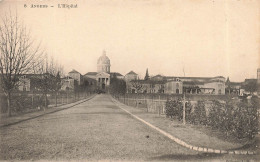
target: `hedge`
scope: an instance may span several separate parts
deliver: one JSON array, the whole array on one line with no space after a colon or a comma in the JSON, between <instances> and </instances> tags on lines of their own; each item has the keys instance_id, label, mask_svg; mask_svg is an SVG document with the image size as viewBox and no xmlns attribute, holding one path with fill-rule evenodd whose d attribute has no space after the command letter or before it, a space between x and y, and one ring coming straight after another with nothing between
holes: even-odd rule
<instances>
[{"instance_id":1,"label":"hedge","mask_svg":"<svg viewBox=\"0 0 260 162\"><path fill-rule=\"evenodd\" d=\"M205 103L206 102L202 100L197 102L193 110L190 102L186 102L186 121L192 124L196 124L205 125L212 127L213 129L217 129L221 131L227 135L232 135L238 138L247 138L252 139L258 132L258 124L259 124L258 120L259 116L257 111L259 106L259 98L255 97L248 101L248 100L237 101L229 100L224 103L222 103L216 100L211 101L211 103L208 109L208 115L206 112ZM166 105L166 116L172 118L174 117L179 120L182 120L183 110L183 106L181 100L167 100Z\"/></svg>"},{"instance_id":2,"label":"hedge","mask_svg":"<svg viewBox=\"0 0 260 162\"><path fill-rule=\"evenodd\" d=\"M166 102L166 116L172 118L174 117L178 119L178 120L182 120L183 116L183 104L181 100L182 99L174 100L169 100L169 98ZM186 102L185 105L186 120L188 118L189 120L190 116L192 110L192 106L190 102Z\"/></svg>"}]
</instances>

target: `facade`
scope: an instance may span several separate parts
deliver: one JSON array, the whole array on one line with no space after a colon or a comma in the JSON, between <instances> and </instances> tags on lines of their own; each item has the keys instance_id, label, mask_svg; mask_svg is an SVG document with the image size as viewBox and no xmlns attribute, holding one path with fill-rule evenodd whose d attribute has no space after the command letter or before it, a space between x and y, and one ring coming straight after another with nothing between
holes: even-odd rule
<instances>
[{"instance_id":1,"label":"facade","mask_svg":"<svg viewBox=\"0 0 260 162\"><path fill-rule=\"evenodd\" d=\"M227 80L225 84L225 90L226 92L224 93L228 94L232 94L242 96L244 91L243 91L242 87L243 83L241 82L231 82L228 77Z\"/></svg>"},{"instance_id":2,"label":"facade","mask_svg":"<svg viewBox=\"0 0 260 162\"><path fill-rule=\"evenodd\" d=\"M106 52L104 51L103 50L103 55L100 57L99 58L97 62L97 72L96 77L97 85L100 89L105 90L106 90L109 85L110 85L110 65L111 67L110 63L110 59L106 56Z\"/></svg>"},{"instance_id":3,"label":"facade","mask_svg":"<svg viewBox=\"0 0 260 162\"><path fill-rule=\"evenodd\" d=\"M167 81L170 78L174 78L178 79L183 82L183 90L186 92L184 93L195 94L203 94L220 95L224 95L225 93L225 78L221 76L216 76L218 77L167 77Z\"/></svg>"},{"instance_id":4,"label":"facade","mask_svg":"<svg viewBox=\"0 0 260 162\"><path fill-rule=\"evenodd\" d=\"M145 80L131 80L130 82L126 82L127 86L127 93L165 93L165 91L166 81L161 81Z\"/></svg>"},{"instance_id":5,"label":"facade","mask_svg":"<svg viewBox=\"0 0 260 162\"><path fill-rule=\"evenodd\" d=\"M43 73L45 74L25 74L18 76L19 80L17 84L16 90L21 91L28 92L37 91L41 91L43 90L42 83L44 84L45 82L52 83L49 85L53 86L50 88L54 88L54 85L51 84L54 82L50 82L50 80L52 81L56 77L48 73Z\"/></svg>"},{"instance_id":6,"label":"facade","mask_svg":"<svg viewBox=\"0 0 260 162\"><path fill-rule=\"evenodd\" d=\"M64 91L71 91L75 90L76 86L79 84L77 84L78 82L73 78L68 76L66 77L61 79L61 90Z\"/></svg>"},{"instance_id":7,"label":"facade","mask_svg":"<svg viewBox=\"0 0 260 162\"><path fill-rule=\"evenodd\" d=\"M21 76L19 79L18 86L18 90L21 91L28 91L26 92L31 91L31 78L29 78L25 75Z\"/></svg>"},{"instance_id":8,"label":"facade","mask_svg":"<svg viewBox=\"0 0 260 162\"><path fill-rule=\"evenodd\" d=\"M184 92L190 94L201 94L220 95L224 95L225 93L225 78L221 76L217 77L170 77L159 75L155 75L157 76L152 77L148 80L133 80L128 83L127 84L127 92L130 93L156 93L177 94L183 94ZM141 87L143 88L138 88Z\"/></svg>"},{"instance_id":9,"label":"facade","mask_svg":"<svg viewBox=\"0 0 260 162\"><path fill-rule=\"evenodd\" d=\"M165 83L165 86L164 93L171 94L182 94L183 92L183 82L178 79L177 80L175 79L171 80L170 80Z\"/></svg>"},{"instance_id":10,"label":"facade","mask_svg":"<svg viewBox=\"0 0 260 162\"><path fill-rule=\"evenodd\" d=\"M107 88L110 84L110 74L109 74L105 72L101 72L97 74L96 77L97 81L97 85L100 89L104 90L108 89Z\"/></svg>"},{"instance_id":11,"label":"facade","mask_svg":"<svg viewBox=\"0 0 260 162\"><path fill-rule=\"evenodd\" d=\"M96 81L95 83L98 89L105 91L107 90L109 85L110 85L111 78L115 76L119 79L123 79L124 77L120 73L114 72L110 72L110 66L111 68L110 59L106 56L106 52L104 51L103 50L103 55L98 58L97 63L97 72L89 72L84 75L84 78L88 78L95 79Z\"/></svg>"},{"instance_id":12,"label":"facade","mask_svg":"<svg viewBox=\"0 0 260 162\"><path fill-rule=\"evenodd\" d=\"M78 85L81 85L83 81L83 78L81 74L77 71L73 69L72 71L68 73L68 76L74 79L78 82Z\"/></svg>"},{"instance_id":13,"label":"facade","mask_svg":"<svg viewBox=\"0 0 260 162\"><path fill-rule=\"evenodd\" d=\"M126 74L124 78L126 82L129 82L133 80L138 80L138 76L135 72L131 71L130 72Z\"/></svg>"}]
</instances>

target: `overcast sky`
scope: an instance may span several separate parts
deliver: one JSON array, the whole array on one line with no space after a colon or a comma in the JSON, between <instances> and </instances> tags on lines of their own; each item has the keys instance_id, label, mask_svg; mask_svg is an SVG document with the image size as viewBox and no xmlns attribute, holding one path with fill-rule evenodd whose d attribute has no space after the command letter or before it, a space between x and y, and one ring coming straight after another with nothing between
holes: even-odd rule
<instances>
[{"instance_id":1,"label":"overcast sky","mask_svg":"<svg viewBox=\"0 0 260 162\"><path fill-rule=\"evenodd\" d=\"M229 76L231 81L242 81L246 78L256 78L256 71L260 63L259 55L260 21L259 10L260 12L260 0L171 0L167 1L137 0L104 0L100 1L66 0L56 0L51 1L45 0L9 0L11 1L0 0L0 13L1 15L9 9L17 11L21 19L31 28L32 34L37 40L42 42L48 53L58 59L64 65L66 73L74 68L82 74L92 71L96 71L97 58L102 55L102 51L106 49L107 55L111 61L111 71L120 73L124 75L132 70L139 74L143 77L148 67L150 75L160 74L170 76L183 76L185 71L185 76L193 76L208 77L221 75L225 77ZM56 6L60 3L75 4L79 5L77 9L60 9ZM50 6L46 9L34 8L30 8L30 4L46 4ZM24 3L29 6L24 8ZM54 4L53 8L49 7Z\"/></svg>"}]
</instances>

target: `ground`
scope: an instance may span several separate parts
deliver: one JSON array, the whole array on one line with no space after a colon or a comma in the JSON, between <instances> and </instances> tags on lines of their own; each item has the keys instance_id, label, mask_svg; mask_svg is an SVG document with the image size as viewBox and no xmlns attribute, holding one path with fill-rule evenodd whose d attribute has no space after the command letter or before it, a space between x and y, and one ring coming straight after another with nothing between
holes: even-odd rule
<instances>
[{"instance_id":1,"label":"ground","mask_svg":"<svg viewBox=\"0 0 260 162\"><path fill-rule=\"evenodd\" d=\"M183 160L194 160L199 161L204 160L208 161L215 160L222 160L226 159L239 160L243 159L248 160L251 156L205 154L197 152L181 146L175 143L163 135L141 123L117 107L111 100L110 96L102 94L97 96L90 100L65 110L43 116L0 129L0 160L58 160L121 160L132 161L149 160L172 160L176 161Z\"/></svg>"}]
</instances>

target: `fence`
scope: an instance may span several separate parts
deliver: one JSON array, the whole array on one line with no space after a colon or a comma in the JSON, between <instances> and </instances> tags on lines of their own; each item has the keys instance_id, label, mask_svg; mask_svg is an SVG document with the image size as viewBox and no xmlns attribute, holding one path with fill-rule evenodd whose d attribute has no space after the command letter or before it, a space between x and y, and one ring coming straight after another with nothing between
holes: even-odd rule
<instances>
[{"instance_id":1,"label":"fence","mask_svg":"<svg viewBox=\"0 0 260 162\"><path fill-rule=\"evenodd\" d=\"M160 115L165 115L165 104L167 100L163 99L160 99L160 96L156 98L157 97L151 97L153 98L147 97L144 95L139 95L133 96L135 95L131 95L125 94L127 95L113 96L116 98L121 102L129 106L131 106L141 108L145 108L147 112L153 113L157 113Z\"/></svg>"},{"instance_id":2,"label":"fence","mask_svg":"<svg viewBox=\"0 0 260 162\"><path fill-rule=\"evenodd\" d=\"M81 100L88 97L89 96L93 94L89 92L76 92L78 93L72 92L60 92L58 93L51 93L47 94L47 101L45 96L41 93L16 93L12 94L12 98L11 103L12 112L25 112L33 110L37 110L45 108L47 104L47 107L53 107L71 103ZM6 96L0 94L0 113L5 114L3 113L7 113L7 100Z\"/></svg>"},{"instance_id":3,"label":"fence","mask_svg":"<svg viewBox=\"0 0 260 162\"><path fill-rule=\"evenodd\" d=\"M114 97L118 99L121 102L127 105L140 108L145 108L148 112L153 113L157 113L160 115L165 115L165 110L166 102L168 99L173 100L182 100L184 95L180 94L176 94L172 95L166 94L141 94L127 93L129 94L121 95L115 95ZM210 101L208 104L207 100L219 100L224 101L228 99L228 97L224 95L195 95L185 94L186 102L189 100L193 108L197 101L201 100L205 100L206 102L206 110L208 114L207 108L210 103Z\"/></svg>"},{"instance_id":4,"label":"fence","mask_svg":"<svg viewBox=\"0 0 260 162\"><path fill-rule=\"evenodd\" d=\"M257 98L247 100L235 99L237 98L232 99L228 96L210 96L200 97L196 96L196 97L186 99L186 102L191 102L186 105L185 117L188 122L192 124L198 124L207 125L226 133L226 135L230 134L234 135L239 138L253 138L256 134L258 130L258 125L260 125L259 115L259 111L260 99L256 97ZM160 115L167 116L176 118L179 120L183 120L183 104L177 101L177 105L173 103L178 100L182 102L183 100L182 96L178 95L174 96L168 96L164 95L162 96L158 94L154 95L134 94L126 94L124 95L115 95L114 97L124 104L135 107L140 108L144 108L147 112L152 113L156 113ZM167 102L169 98L171 101ZM166 101L168 106L166 108Z\"/></svg>"}]
</instances>

